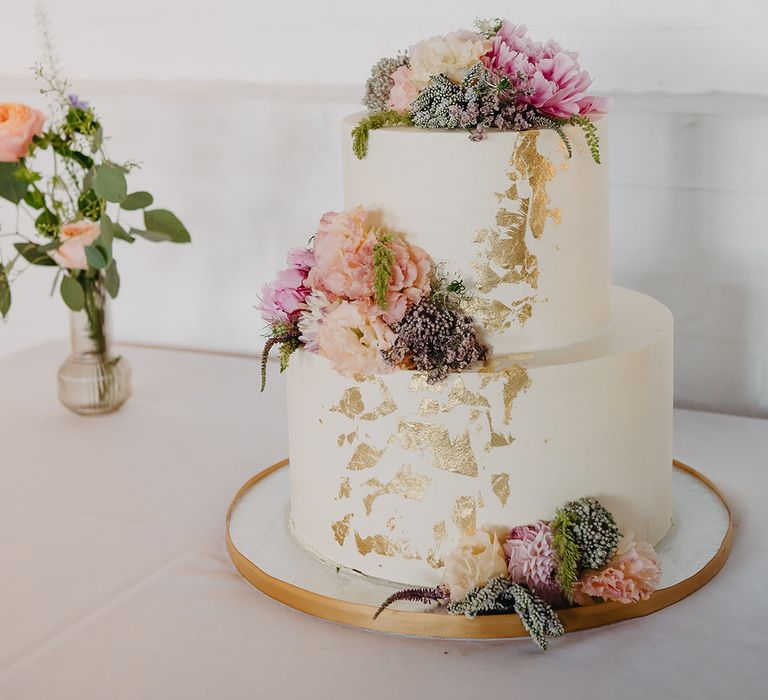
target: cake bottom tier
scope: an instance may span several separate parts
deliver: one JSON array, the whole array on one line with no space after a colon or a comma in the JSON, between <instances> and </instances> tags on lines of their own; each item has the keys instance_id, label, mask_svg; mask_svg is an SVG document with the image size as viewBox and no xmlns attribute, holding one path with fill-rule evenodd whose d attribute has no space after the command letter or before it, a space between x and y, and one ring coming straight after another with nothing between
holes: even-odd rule
<instances>
[{"instance_id":1,"label":"cake bottom tier","mask_svg":"<svg viewBox=\"0 0 768 700\"><path fill-rule=\"evenodd\" d=\"M301 545L327 562L379 578L411 585L434 585L440 581L444 558L464 535L482 526L505 528L553 517L555 509L568 500L594 495L614 514L622 531L634 531L638 538L657 543L671 524L672 432L672 319L668 310L652 298L626 289L613 288L611 328L605 334L579 344L537 353L493 358L483 369L452 375L441 384L429 385L422 373L401 371L356 381L337 375L324 358L300 350L292 355L288 375L292 530Z\"/></svg>"}]
</instances>

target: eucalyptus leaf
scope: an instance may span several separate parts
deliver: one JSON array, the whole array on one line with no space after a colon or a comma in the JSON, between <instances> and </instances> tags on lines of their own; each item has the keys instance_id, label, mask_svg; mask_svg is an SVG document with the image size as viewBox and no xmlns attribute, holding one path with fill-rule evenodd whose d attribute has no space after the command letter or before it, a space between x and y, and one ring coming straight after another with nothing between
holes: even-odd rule
<instances>
[{"instance_id":1,"label":"eucalyptus leaf","mask_svg":"<svg viewBox=\"0 0 768 700\"><path fill-rule=\"evenodd\" d=\"M24 195L24 200L31 208L39 210L44 208L46 203L43 193L35 189L31 189Z\"/></svg>"},{"instance_id":2,"label":"eucalyptus leaf","mask_svg":"<svg viewBox=\"0 0 768 700\"><path fill-rule=\"evenodd\" d=\"M113 259L105 272L104 283L107 291L111 298L116 298L119 292L120 284L120 277L117 268L116 262Z\"/></svg>"},{"instance_id":3,"label":"eucalyptus leaf","mask_svg":"<svg viewBox=\"0 0 768 700\"><path fill-rule=\"evenodd\" d=\"M42 246L29 242L17 243L13 246L23 258L28 262L34 265L43 266L56 266L56 262L45 252L48 250L48 245ZM56 242L55 248L59 246L61 242Z\"/></svg>"},{"instance_id":4,"label":"eucalyptus leaf","mask_svg":"<svg viewBox=\"0 0 768 700\"><path fill-rule=\"evenodd\" d=\"M103 129L100 125L96 130L91 140L91 146L92 152L96 152L100 149L103 142Z\"/></svg>"},{"instance_id":5,"label":"eucalyptus leaf","mask_svg":"<svg viewBox=\"0 0 768 700\"><path fill-rule=\"evenodd\" d=\"M1 197L17 205L24 197L28 188L28 184L15 176L18 169L18 163L14 163L0 162L0 197Z\"/></svg>"},{"instance_id":6,"label":"eucalyptus leaf","mask_svg":"<svg viewBox=\"0 0 768 700\"><path fill-rule=\"evenodd\" d=\"M95 176L95 172L94 168L90 168L84 176L83 181L83 191L86 191L92 188L93 182Z\"/></svg>"},{"instance_id":7,"label":"eucalyptus leaf","mask_svg":"<svg viewBox=\"0 0 768 700\"><path fill-rule=\"evenodd\" d=\"M5 268L0 263L0 315L4 318L6 317L10 309L11 303L11 292L10 285Z\"/></svg>"},{"instance_id":8,"label":"eucalyptus leaf","mask_svg":"<svg viewBox=\"0 0 768 700\"><path fill-rule=\"evenodd\" d=\"M131 228L129 234L133 236L138 236L153 242L171 242L172 240L170 234L162 233L154 231Z\"/></svg>"},{"instance_id":9,"label":"eucalyptus leaf","mask_svg":"<svg viewBox=\"0 0 768 700\"><path fill-rule=\"evenodd\" d=\"M113 223L112 229L114 237L128 242L133 243L135 239L127 232L125 230L121 225L117 223Z\"/></svg>"},{"instance_id":10,"label":"eucalyptus leaf","mask_svg":"<svg viewBox=\"0 0 768 700\"><path fill-rule=\"evenodd\" d=\"M108 215L104 214L100 221L100 233L99 240L107 241L110 245L115 235L114 230L115 226L111 219Z\"/></svg>"},{"instance_id":11,"label":"eucalyptus leaf","mask_svg":"<svg viewBox=\"0 0 768 700\"><path fill-rule=\"evenodd\" d=\"M127 185L124 172L119 168L110 164L103 164L96 167L93 182L93 188L98 196L110 202L114 202L119 203L124 199L127 193Z\"/></svg>"},{"instance_id":12,"label":"eucalyptus leaf","mask_svg":"<svg viewBox=\"0 0 768 700\"><path fill-rule=\"evenodd\" d=\"M143 191L139 191L128 195L121 203L120 205L123 210L129 211L141 209L151 206L154 200L150 193Z\"/></svg>"},{"instance_id":13,"label":"eucalyptus leaf","mask_svg":"<svg viewBox=\"0 0 768 700\"><path fill-rule=\"evenodd\" d=\"M67 306L74 311L79 311L83 309L85 301L84 291L78 280L70 275L65 275L61 282L60 291L62 298Z\"/></svg>"},{"instance_id":14,"label":"eucalyptus leaf","mask_svg":"<svg viewBox=\"0 0 768 700\"><path fill-rule=\"evenodd\" d=\"M107 258L103 251L99 249L96 245L89 245L84 248L87 261L91 267L100 270L105 268L108 263Z\"/></svg>"},{"instance_id":15,"label":"eucalyptus leaf","mask_svg":"<svg viewBox=\"0 0 768 700\"><path fill-rule=\"evenodd\" d=\"M144 213L144 221L147 231L167 235L166 240L176 243L185 243L190 242L191 238L187 230L178 218L171 211L160 209L154 210L146 210Z\"/></svg>"}]
</instances>

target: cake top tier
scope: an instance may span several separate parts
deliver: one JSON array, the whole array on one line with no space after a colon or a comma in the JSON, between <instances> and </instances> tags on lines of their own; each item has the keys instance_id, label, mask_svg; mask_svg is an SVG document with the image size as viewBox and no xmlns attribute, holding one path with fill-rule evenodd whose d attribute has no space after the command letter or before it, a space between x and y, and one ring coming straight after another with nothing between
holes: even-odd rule
<instances>
[{"instance_id":1,"label":"cake top tier","mask_svg":"<svg viewBox=\"0 0 768 700\"><path fill-rule=\"evenodd\" d=\"M359 158L365 156L368 130L390 126L409 126L431 129L468 129L473 140L480 140L485 130L491 128L519 131L540 128L551 128L561 133L566 124L581 126L584 130L594 158L599 161L598 145L590 122L593 117L606 111L606 99L587 94L593 79L579 65L577 53L565 50L556 41L536 42L529 37L525 26L496 19L476 22L476 31L460 30L422 40L394 57L383 57L372 67L363 102L368 111L355 135L355 151Z\"/></svg>"}]
</instances>

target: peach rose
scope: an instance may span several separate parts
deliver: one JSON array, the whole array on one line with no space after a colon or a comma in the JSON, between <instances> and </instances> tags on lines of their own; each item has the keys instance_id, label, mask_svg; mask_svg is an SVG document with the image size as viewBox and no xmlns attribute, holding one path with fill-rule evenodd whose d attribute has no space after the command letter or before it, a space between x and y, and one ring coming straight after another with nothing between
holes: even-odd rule
<instances>
[{"instance_id":1,"label":"peach rose","mask_svg":"<svg viewBox=\"0 0 768 700\"><path fill-rule=\"evenodd\" d=\"M418 90L412 80L412 70L407 66L403 65L393 72L390 77L393 82L388 100L386 105L395 111L406 112L410 111L411 105L418 94Z\"/></svg>"},{"instance_id":2,"label":"peach rose","mask_svg":"<svg viewBox=\"0 0 768 700\"><path fill-rule=\"evenodd\" d=\"M348 377L366 376L391 371L391 367L382 356L382 351L390 349L396 336L378 315L379 310L367 301L339 301L325 316L315 338L319 354L327 358L338 373Z\"/></svg>"},{"instance_id":3,"label":"peach rose","mask_svg":"<svg viewBox=\"0 0 768 700\"><path fill-rule=\"evenodd\" d=\"M59 236L62 242L58 249L50 251L50 255L61 268L86 270L88 266L84 247L93 243L100 236L100 224L90 222L76 222L62 225Z\"/></svg>"},{"instance_id":4,"label":"peach rose","mask_svg":"<svg viewBox=\"0 0 768 700\"><path fill-rule=\"evenodd\" d=\"M443 574L443 584L449 589L451 601L456 602L463 600L470 590L481 587L494 578L508 576L507 564L501 543L494 531L484 529L472 535L462 537L459 544L447 557Z\"/></svg>"},{"instance_id":5,"label":"peach rose","mask_svg":"<svg viewBox=\"0 0 768 700\"><path fill-rule=\"evenodd\" d=\"M16 162L27 155L33 137L42 133L45 116L40 112L25 105L14 103L2 103L0 107L0 162Z\"/></svg>"}]
</instances>

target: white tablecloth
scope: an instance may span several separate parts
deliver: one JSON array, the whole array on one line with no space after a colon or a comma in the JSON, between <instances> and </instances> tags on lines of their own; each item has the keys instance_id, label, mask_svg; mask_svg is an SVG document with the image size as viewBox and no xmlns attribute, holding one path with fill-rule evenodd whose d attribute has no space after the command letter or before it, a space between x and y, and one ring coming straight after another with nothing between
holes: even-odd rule
<instances>
[{"instance_id":1,"label":"white tablecloth","mask_svg":"<svg viewBox=\"0 0 768 700\"><path fill-rule=\"evenodd\" d=\"M134 396L118 414L81 419L57 405L55 371L66 350L64 344L39 347L0 361L0 699L5 700L237 699L456 698L768 698L768 508L768 425L767 421L677 410L674 456L702 471L722 487L736 515L733 555L718 578L688 599L649 617L557 639L545 655L528 642L454 642L391 637L350 629L306 616L268 599L240 578L230 563L224 545L224 513L233 494L252 474L286 456L286 427L282 380L273 374L267 393L259 396L256 360L173 351L123 348L134 367Z\"/></svg>"}]
</instances>

